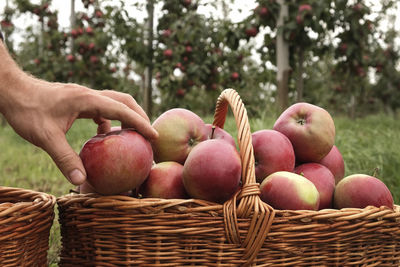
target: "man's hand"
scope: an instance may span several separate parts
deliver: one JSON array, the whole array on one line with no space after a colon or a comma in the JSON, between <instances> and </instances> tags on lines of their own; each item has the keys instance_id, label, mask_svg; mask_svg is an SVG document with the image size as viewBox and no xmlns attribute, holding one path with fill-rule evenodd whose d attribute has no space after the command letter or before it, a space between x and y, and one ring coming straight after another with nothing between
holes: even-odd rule
<instances>
[{"instance_id":1,"label":"man's hand","mask_svg":"<svg viewBox=\"0 0 400 267\"><path fill-rule=\"evenodd\" d=\"M79 156L69 145L65 135L77 118L92 118L98 125L98 133L103 133L109 131L111 125L110 120L119 120L123 128L127 127L134 128L149 140L157 138L158 134L151 126L149 119L143 110L130 95L125 94L110 90L98 91L74 84L51 83L27 76L23 76L8 93L7 101L3 101L2 112L8 122L20 136L37 146L45 150L52 158L61 171L70 182L77 185L83 183L86 178L86 173Z\"/></svg>"}]
</instances>

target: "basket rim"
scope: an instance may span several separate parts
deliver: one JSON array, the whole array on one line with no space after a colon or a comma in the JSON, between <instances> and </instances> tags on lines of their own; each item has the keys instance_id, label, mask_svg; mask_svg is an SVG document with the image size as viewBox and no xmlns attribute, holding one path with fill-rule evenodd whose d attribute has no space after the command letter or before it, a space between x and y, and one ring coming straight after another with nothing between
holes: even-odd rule
<instances>
[{"instance_id":1,"label":"basket rim","mask_svg":"<svg viewBox=\"0 0 400 267\"><path fill-rule=\"evenodd\" d=\"M17 211L22 212L27 212L33 209L33 208L38 209L53 209L53 208L57 201L57 198L53 195L48 193L37 191L31 189L27 189L15 187L4 186L0 186L0 218L9 215L9 214ZM13 201L1 201L6 196L9 198L13 198ZM25 209L29 207L32 209ZM3 205L7 203L9 205Z\"/></svg>"},{"instance_id":2,"label":"basket rim","mask_svg":"<svg viewBox=\"0 0 400 267\"><path fill-rule=\"evenodd\" d=\"M128 196L118 195L105 196L95 193L80 194L76 193L70 193L57 197L56 201L59 206L67 206L76 203L83 203L83 207L93 207L107 209L119 209L119 206L123 206L122 210L136 209L142 207L161 206L168 207L193 204L200 207L219 207L222 209L223 204L216 203L199 199L189 198L191 199L173 199L151 198L137 198ZM285 217L293 217L297 219L301 219L307 217L313 217L316 219L331 219L340 218L340 220L349 220L356 219L367 216L368 218L377 217L400 218L400 204L394 204L394 209L384 206L378 207L372 206L368 206L364 208L351 208L311 210L284 210L274 209L278 217L279 214Z\"/></svg>"}]
</instances>

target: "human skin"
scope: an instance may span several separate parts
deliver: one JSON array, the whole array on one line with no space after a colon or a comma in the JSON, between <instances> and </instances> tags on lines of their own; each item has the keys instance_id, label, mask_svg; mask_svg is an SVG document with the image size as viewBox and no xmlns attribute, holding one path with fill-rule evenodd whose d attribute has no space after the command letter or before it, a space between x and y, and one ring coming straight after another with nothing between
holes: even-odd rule
<instances>
[{"instance_id":1,"label":"human skin","mask_svg":"<svg viewBox=\"0 0 400 267\"><path fill-rule=\"evenodd\" d=\"M41 148L48 153L65 177L72 183L78 185L83 183L86 179L86 173L81 160L77 154L68 143L65 135L76 119L85 118L91 118L98 126L98 133L104 133L110 130L111 125L110 120L119 120L123 128L134 128L149 140L158 138L158 132L151 126L149 119L143 110L130 95L110 90L98 91L76 84L54 83L38 79L24 72L10 56L4 44L0 41L0 111L16 133L31 143Z\"/></svg>"}]
</instances>

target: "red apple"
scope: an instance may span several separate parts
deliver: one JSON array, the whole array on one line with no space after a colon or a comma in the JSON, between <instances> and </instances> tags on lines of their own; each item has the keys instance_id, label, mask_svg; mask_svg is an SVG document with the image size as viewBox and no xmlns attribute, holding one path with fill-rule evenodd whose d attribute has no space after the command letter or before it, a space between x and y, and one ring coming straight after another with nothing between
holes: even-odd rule
<instances>
[{"instance_id":1,"label":"red apple","mask_svg":"<svg viewBox=\"0 0 400 267\"><path fill-rule=\"evenodd\" d=\"M335 180L333 175L331 171L326 167L320 164L316 163L305 163L296 167L294 170L295 173L302 175L313 183L317 189L320 195L320 200L319 209L323 209L332 208L333 204L333 195L335 187Z\"/></svg>"},{"instance_id":2,"label":"red apple","mask_svg":"<svg viewBox=\"0 0 400 267\"><path fill-rule=\"evenodd\" d=\"M310 12L312 11L312 9L311 5L307 4L303 4L299 6L298 10L300 13L305 11Z\"/></svg>"},{"instance_id":3,"label":"red apple","mask_svg":"<svg viewBox=\"0 0 400 267\"><path fill-rule=\"evenodd\" d=\"M259 11L260 16L265 17L269 14L269 11L267 7L261 7Z\"/></svg>"},{"instance_id":4,"label":"red apple","mask_svg":"<svg viewBox=\"0 0 400 267\"><path fill-rule=\"evenodd\" d=\"M324 158L319 161L319 163L325 166L331 171L334 176L335 180L335 184L336 184L344 177L345 171L345 166L344 161L342 155L336 146L334 145L331 150Z\"/></svg>"},{"instance_id":5,"label":"red apple","mask_svg":"<svg viewBox=\"0 0 400 267\"><path fill-rule=\"evenodd\" d=\"M86 28L86 33L90 35L94 34L93 33L93 28L89 26Z\"/></svg>"},{"instance_id":6,"label":"red apple","mask_svg":"<svg viewBox=\"0 0 400 267\"><path fill-rule=\"evenodd\" d=\"M336 186L334 194L334 207L338 209L345 208L364 208L368 206L375 206L377 207L386 206L393 209L394 202L391 193L387 187L382 181L375 177L363 174L353 174L342 179Z\"/></svg>"},{"instance_id":7,"label":"red apple","mask_svg":"<svg viewBox=\"0 0 400 267\"><path fill-rule=\"evenodd\" d=\"M335 138L335 127L333 119L325 109L312 104L301 102L303 103L296 103L285 110L279 117L272 128L282 133L288 137L293 146L296 157L296 162L300 163L305 162L318 162L330 152L334 144Z\"/></svg>"},{"instance_id":8,"label":"red apple","mask_svg":"<svg viewBox=\"0 0 400 267\"><path fill-rule=\"evenodd\" d=\"M261 192L260 197L262 200L276 209L285 210L318 210L320 199L319 193L314 184L303 176L291 172L281 171L282 172L277 172L270 175L261 183L260 188Z\"/></svg>"},{"instance_id":9,"label":"red apple","mask_svg":"<svg viewBox=\"0 0 400 267\"><path fill-rule=\"evenodd\" d=\"M104 134L98 134L87 141L81 149L80 156L84 165L87 175L87 180L94 190L101 194L108 195L117 194L128 191L137 187L142 184L149 174L153 163L153 154L150 143L141 135L134 130L124 129L123 130L115 131Z\"/></svg>"},{"instance_id":10,"label":"red apple","mask_svg":"<svg viewBox=\"0 0 400 267\"><path fill-rule=\"evenodd\" d=\"M94 55L90 56L90 62L94 64L96 64L98 61L98 57Z\"/></svg>"},{"instance_id":11,"label":"red apple","mask_svg":"<svg viewBox=\"0 0 400 267\"><path fill-rule=\"evenodd\" d=\"M188 45L185 47L186 54L187 53L191 53L193 50L192 46Z\"/></svg>"},{"instance_id":12,"label":"red apple","mask_svg":"<svg viewBox=\"0 0 400 267\"><path fill-rule=\"evenodd\" d=\"M170 49L165 49L163 53L165 57L170 58L172 57L173 53L174 52Z\"/></svg>"},{"instance_id":13,"label":"red apple","mask_svg":"<svg viewBox=\"0 0 400 267\"><path fill-rule=\"evenodd\" d=\"M162 34L164 37L169 37L172 33L173 32L169 29L165 29Z\"/></svg>"},{"instance_id":14,"label":"red apple","mask_svg":"<svg viewBox=\"0 0 400 267\"><path fill-rule=\"evenodd\" d=\"M98 10L95 11L95 15L98 19L99 18L103 17L103 15L102 11Z\"/></svg>"},{"instance_id":15,"label":"red apple","mask_svg":"<svg viewBox=\"0 0 400 267\"><path fill-rule=\"evenodd\" d=\"M177 97L184 97L186 93L186 90L182 88L178 88L180 89L177 89L176 94Z\"/></svg>"},{"instance_id":16,"label":"red apple","mask_svg":"<svg viewBox=\"0 0 400 267\"><path fill-rule=\"evenodd\" d=\"M217 126L215 126L211 124L206 124L206 127L208 139L220 139L225 141L232 145L232 146L236 148L236 144L234 138L228 132L221 128Z\"/></svg>"},{"instance_id":17,"label":"red apple","mask_svg":"<svg viewBox=\"0 0 400 267\"><path fill-rule=\"evenodd\" d=\"M153 127L159 132L159 137L154 141L152 143L154 154L154 158L156 162L169 161L174 161L183 164L192 148L201 142L207 139L207 133L204 121L196 114L189 110L181 108L175 108L167 111L162 114L153 122Z\"/></svg>"},{"instance_id":18,"label":"red apple","mask_svg":"<svg viewBox=\"0 0 400 267\"><path fill-rule=\"evenodd\" d=\"M66 56L67 61L70 62L74 62L76 59L74 55L73 55L70 54Z\"/></svg>"},{"instance_id":19,"label":"red apple","mask_svg":"<svg viewBox=\"0 0 400 267\"><path fill-rule=\"evenodd\" d=\"M295 166L295 156L292 144L286 136L279 132L274 130L260 130L252 134L252 142L255 160L255 171L257 182L261 183L266 177L275 172L280 171L285 171L292 172Z\"/></svg>"},{"instance_id":20,"label":"red apple","mask_svg":"<svg viewBox=\"0 0 400 267\"><path fill-rule=\"evenodd\" d=\"M246 35L249 37L255 37L258 33L258 29L255 27L249 27L251 28L247 28L245 31Z\"/></svg>"},{"instance_id":21,"label":"red apple","mask_svg":"<svg viewBox=\"0 0 400 267\"><path fill-rule=\"evenodd\" d=\"M298 25L302 25L304 22L303 16L301 15L297 15L296 18L296 22Z\"/></svg>"},{"instance_id":22,"label":"red apple","mask_svg":"<svg viewBox=\"0 0 400 267\"><path fill-rule=\"evenodd\" d=\"M144 197L148 197L170 199L180 199L189 198L184 187L182 175L183 175L183 165L172 161L163 162L153 165L148 178L145 181L140 187L139 192Z\"/></svg>"},{"instance_id":23,"label":"red apple","mask_svg":"<svg viewBox=\"0 0 400 267\"><path fill-rule=\"evenodd\" d=\"M222 203L229 199L239 188L241 176L241 161L240 156L236 149L226 141L218 139L209 139L198 144L190 153L184 165L183 174L183 182L186 190L190 197L220 203Z\"/></svg>"},{"instance_id":24,"label":"red apple","mask_svg":"<svg viewBox=\"0 0 400 267\"><path fill-rule=\"evenodd\" d=\"M237 72L233 72L231 75L231 79L234 81L238 80L239 78L239 73Z\"/></svg>"}]
</instances>

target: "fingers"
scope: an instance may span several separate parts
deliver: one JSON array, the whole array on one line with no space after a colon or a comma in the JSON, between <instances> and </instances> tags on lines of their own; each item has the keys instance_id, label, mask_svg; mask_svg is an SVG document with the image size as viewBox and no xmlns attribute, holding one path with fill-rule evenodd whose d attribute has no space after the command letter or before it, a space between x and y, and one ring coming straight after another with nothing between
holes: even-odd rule
<instances>
[{"instance_id":1,"label":"fingers","mask_svg":"<svg viewBox=\"0 0 400 267\"><path fill-rule=\"evenodd\" d=\"M110 120L109 120L99 117L100 118L95 118L93 119L96 124L98 125L97 130L97 134L104 134L110 131L111 129L111 124Z\"/></svg>"},{"instance_id":2,"label":"fingers","mask_svg":"<svg viewBox=\"0 0 400 267\"><path fill-rule=\"evenodd\" d=\"M86 173L82 162L80 158L76 153L70 146L67 141L64 134L61 133L56 136L52 136L47 139L45 143L43 143L42 147L51 157L65 177L74 185L79 185L83 183L86 179Z\"/></svg>"},{"instance_id":3,"label":"fingers","mask_svg":"<svg viewBox=\"0 0 400 267\"><path fill-rule=\"evenodd\" d=\"M116 94L109 92L101 95L94 93L89 94L85 97L80 98L81 102L77 104L81 111L79 117L88 118L102 118L110 120L120 120L123 128L134 128L145 137L151 140L156 139L159 135L151 125L147 116L141 108L136 103L136 107L131 100L124 100L124 102L117 101L123 97ZM130 102L131 107L133 105L134 109L124 103L125 102ZM111 95L118 99L108 97L105 95ZM140 109L144 115L139 113Z\"/></svg>"},{"instance_id":4,"label":"fingers","mask_svg":"<svg viewBox=\"0 0 400 267\"><path fill-rule=\"evenodd\" d=\"M103 95L111 98L122 103L123 103L135 111L144 118L148 121L150 122L150 120L145 112L140 105L138 105L134 98L131 96L127 94L122 93L110 90L102 90L104 91L99 91L101 95Z\"/></svg>"}]
</instances>

